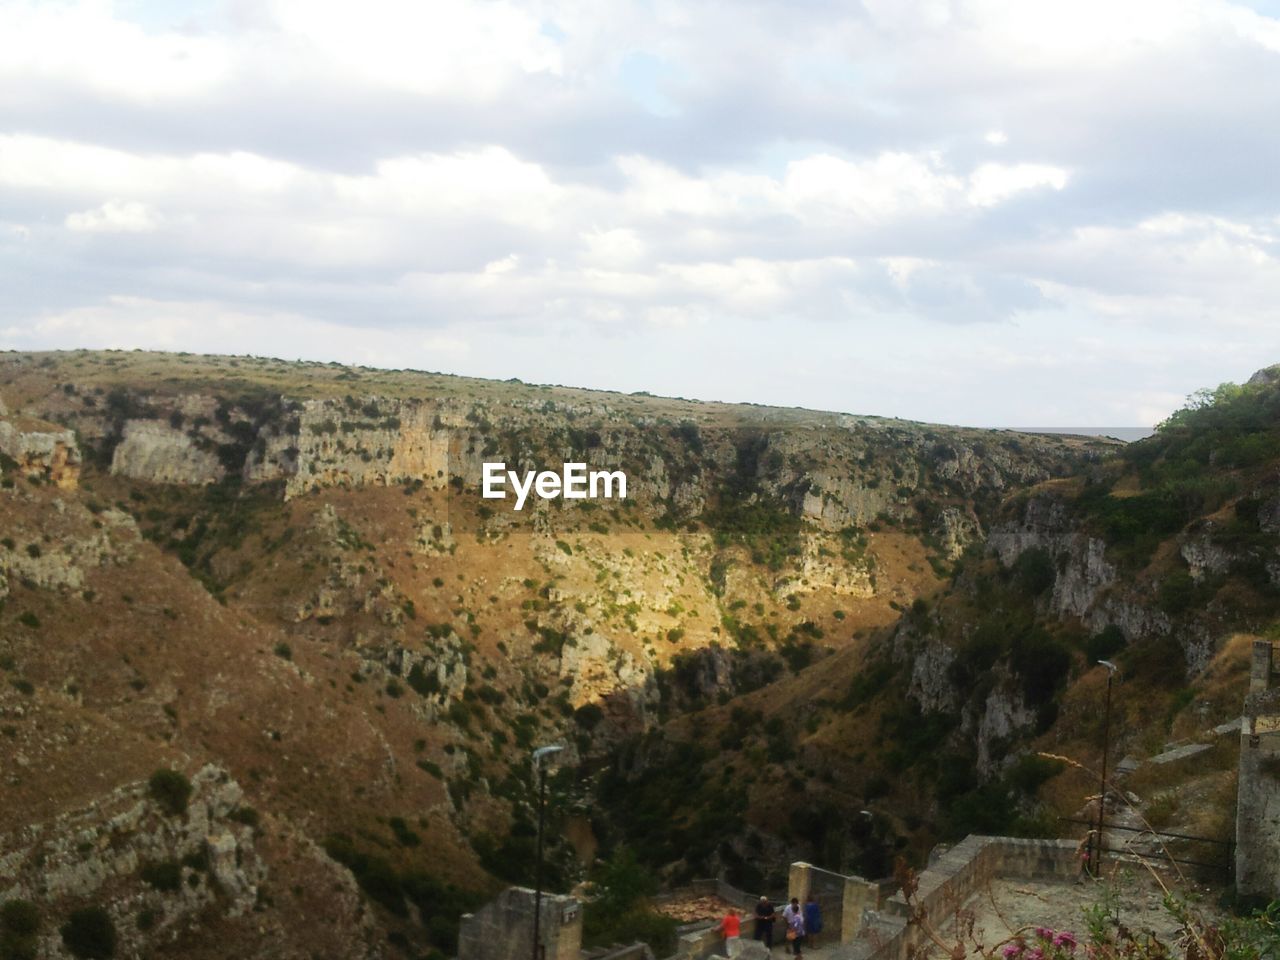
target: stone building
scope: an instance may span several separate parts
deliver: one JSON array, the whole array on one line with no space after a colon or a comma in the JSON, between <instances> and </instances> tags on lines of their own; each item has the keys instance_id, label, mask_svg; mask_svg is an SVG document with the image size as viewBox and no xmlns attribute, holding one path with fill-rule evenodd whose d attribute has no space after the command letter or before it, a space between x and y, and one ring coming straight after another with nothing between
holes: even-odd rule
<instances>
[{"instance_id":1,"label":"stone building","mask_svg":"<svg viewBox=\"0 0 1280 960\"><path fill-rule=\"evenodd\" d=\"M512 886L475 913L463 915L460 930L458 960L523 960L532 956L535 891L526 888ZM574 897L542 894L539 936L544 952L539 955L542 960L580 960L582 937L582 912L580 903Z\"/></svg>"},{"instance_id":2,"label":"stone building","mask_svg":"<svg viewBox=\"0 0 1280 960\"><path fill-rule=\"evenodd\" d=\"M1273 644L1259 639L1253 644L1249 691L1246 697L1242 723L1236 837L1236 884L1241 894L1273 899L1280 896L1280 678L1277 674Z\"/></svg>"}]
</instances>

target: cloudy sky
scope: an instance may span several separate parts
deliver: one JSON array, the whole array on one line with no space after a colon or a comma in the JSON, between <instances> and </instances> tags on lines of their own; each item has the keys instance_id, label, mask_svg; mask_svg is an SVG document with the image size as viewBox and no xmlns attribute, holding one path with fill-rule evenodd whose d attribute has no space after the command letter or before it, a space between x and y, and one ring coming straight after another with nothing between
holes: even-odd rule
<instances>
[{"instance_id":1,"label":"cloudy sky","mask_svg":"<svg viewBox=\"0 0 1280 960\"><path fill-rule=\"evenodd\" d=\"M0 349L138 347L330 360L986 425L1151 425L1198 387L1243 378L1280 355L1280 0L920 0L481 0L136 0L0 3Z\"/></svg>"}]
</instances>

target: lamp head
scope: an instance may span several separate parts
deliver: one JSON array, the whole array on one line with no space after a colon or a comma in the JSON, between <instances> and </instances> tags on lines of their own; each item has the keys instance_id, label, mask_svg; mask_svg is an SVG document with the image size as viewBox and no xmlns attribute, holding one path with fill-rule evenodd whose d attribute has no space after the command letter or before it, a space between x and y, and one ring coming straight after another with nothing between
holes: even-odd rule
<instances>
[{"instance_id":1,"label":"lamp head","mask_svg":"<svg viewBox=\"0 0 1280 960\"><path fill-rule=\"evenodd\" d=\"M543 758L556 754L564 750L564 745L553 744L540 747L534 750L532 756L532 762L535 767L539 766Z\"/></svg>"},{"instance_id":2,"label":"lamp head","mask_svg":"<svg viewBox=\"0 0 1280 960\"><path fill-rule=\"evenodd\" d=\"M1107 660L1099 660L1097 663L1107 668L1110 674L1114 675L1119 668L1112 662Z\"/></svg>"}]
</instances>

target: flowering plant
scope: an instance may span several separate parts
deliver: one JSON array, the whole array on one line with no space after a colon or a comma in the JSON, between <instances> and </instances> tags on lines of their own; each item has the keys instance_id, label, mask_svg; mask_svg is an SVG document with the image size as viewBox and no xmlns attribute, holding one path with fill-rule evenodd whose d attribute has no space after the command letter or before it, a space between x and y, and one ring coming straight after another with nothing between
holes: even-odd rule
<instances>
[{"instance_id":1,"label":"flowering plant","mask_svg":"<svg viewBox=\"0 0 1280 960\"><path fill-rule=\"evenodd\" d=\"M1056 931L1047 927L1037 927L1031 936L1021 935L1008 942L999 953L1004 960L1074 960L1078 942L1075 933L1068 931Z\"/></svg>"}]
</instances>

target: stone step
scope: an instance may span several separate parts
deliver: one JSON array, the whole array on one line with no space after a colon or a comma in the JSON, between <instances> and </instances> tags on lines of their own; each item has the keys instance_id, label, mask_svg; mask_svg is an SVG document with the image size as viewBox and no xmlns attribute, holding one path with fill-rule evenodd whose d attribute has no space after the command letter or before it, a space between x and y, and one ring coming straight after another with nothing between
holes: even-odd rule
<instances>
[{"instance_id":1,"label":"stone step","mask_svg":"<svg viewBox=\"0 0 1280 960\"><path fill-rule=\"evenodd\" d=\"M1212 744L1189 744L1168 750L1151 759L1151 763L1162 765L1190 758L1212 749Z\"/></svg>"}]
</instances>

